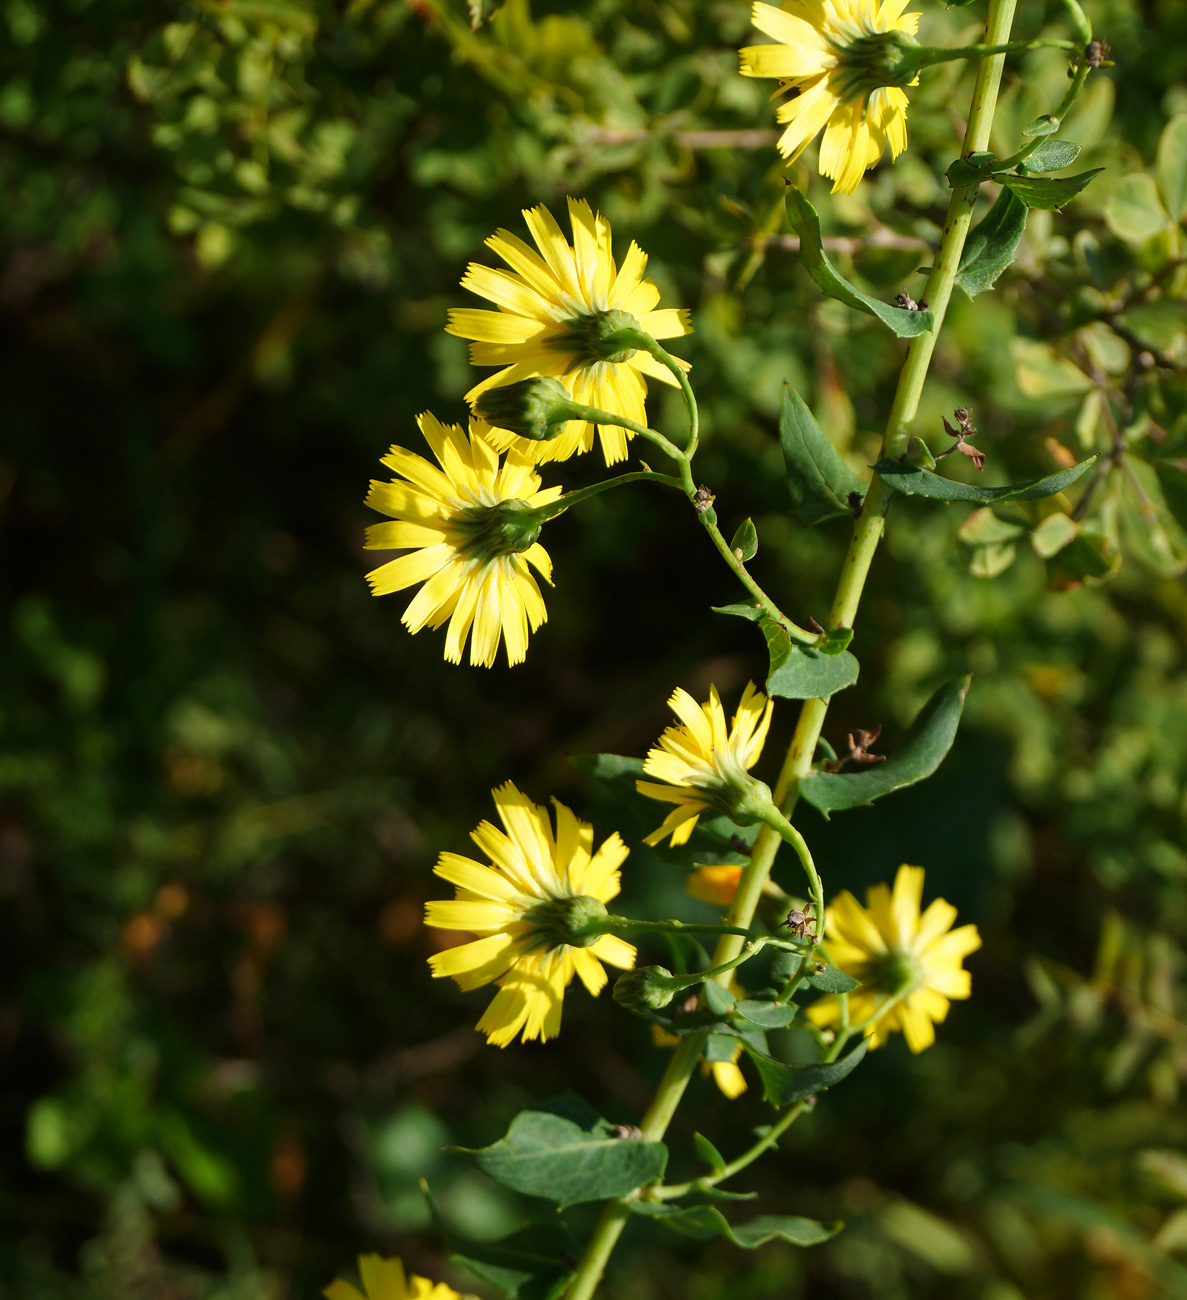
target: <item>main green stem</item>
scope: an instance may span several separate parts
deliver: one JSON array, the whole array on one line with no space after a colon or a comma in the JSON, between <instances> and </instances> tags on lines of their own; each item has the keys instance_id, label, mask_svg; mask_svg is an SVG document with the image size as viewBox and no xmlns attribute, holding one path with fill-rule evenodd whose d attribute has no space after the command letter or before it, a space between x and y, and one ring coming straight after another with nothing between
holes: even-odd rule
<instances>
[{"instance_id":1,"label":"main green stem","mask_svg":"<svg viewBox=\"0 0 1187 1300\"><path fill-rule=\"evenodd\" d=\"M900 457L905 452L933 352L952 293L979 185L954 187L942 236L924 294L934 318L933 330L911 339L884 435L880 457ZM889 494L875 475L855 526L830 613L829 627L852 627L873 557L882 535ZM645 1140L661 1140L698 1063L704 1037L689 1034L675 1050L640 1128ZM629 1213L627 1198L609 1200L574 1274L564 1300L591 1300ZM808 774L828 708L827 700L805 700L774 794L776 805L791 813L799 779ZM763 825L727 917L728 925L748 929L769 874L782 836ZM962 157L987 150L1004 62L1004 53L985 57L979 64ZM1017 0L990 0L984 45L1003 45L1010 34ZM741 952L742 936L722 935L712 959L714 967L730 961Z\"/></svg>"}]
</instances>

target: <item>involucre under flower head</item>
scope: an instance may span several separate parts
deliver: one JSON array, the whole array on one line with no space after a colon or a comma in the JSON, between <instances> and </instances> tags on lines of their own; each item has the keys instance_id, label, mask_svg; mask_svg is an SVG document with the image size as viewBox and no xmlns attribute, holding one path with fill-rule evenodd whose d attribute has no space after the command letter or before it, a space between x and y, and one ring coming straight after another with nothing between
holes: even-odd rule
<instances>
[{"instance_id":1,"label":"involucre under flower head","mask_svg":"<svg viewBox=\"0 0 1187 1300\"><path fill-rule=\"evenodd\" d=\"M533 511L561 496L561 487L540 490L540 478L531 466L509 459L504 464L486 439L487 426L472 420L469 437L457 425L443 425L427 411L417 421L441 468L401 446L393 446L382 462L402 477L391 482L372 481L366 504L397 521L368 527L365 546L370 549L409 549L407 553L368 573L367 578L376 596L424 583L401 618L412 633L449 621L444 654L448 662L458 663L469 634L471 664L492 667L502 638L510 665L524 661L529 637L547 618L543 599L529 563L551 584L552 560L536 539L541 529Z\"/></svg>"},{"instance_id":2,"label":"involucre under flower head","mask_svg":"<svg viewBox=\"0 0 1187 1300\"><path fill-rule=\"evenodd\" d=\"M460 1294L443 1283L436 1284L422 1277L406 1274L401 1260L397 1258L383 1258L377 1254L359 1256L358 1264L363 1291L339 1278L324 1289L323 1294L329 1300L461 1300Z\"/></svg>"},{"instance_id":3,"label":"involucre under flower head","mask_svg":"<svg viewBox=\"0 0 1187 1300\"><path fill-rule=\"evenodd\" d=\"M531 802L510 782L493 791L503 831L484 821L471 836L490 861L488 866L453 853L443 853L434 871L456 886L456 900L428 902L425 921L430 926L473 933L479 938L429 958L433 975L454 977L464 991L494 982L500 988L478 1025L494 1045L507 1046L522 1030L523 1040L555 1038L560 1027L564 989L576 975L595 996L607 981L602 961L627 970L634 966L635 947L608 933L591 941L577 933L590 918L605 914L605 904L620 892L620 866L629 852L616 832L593 853L593 829L555 799L555 834L546 809ZM568 928L574 930L574 941L565 942Z\"/></svg>"},{"instance_id":4,"label":"involucre under flower head","mask_svg":"<svg viewBox=\"0 0 1187 1300\"><path fill-rule=\"evenodd\" d=\"M943 899L935 899L921 916L920 909L925 869L902 864L897 872L893 892L883 883L867 890L867 906L863 908L852 894L844 890L826 911L825 931L827 952L835 966L861 982L861 989L849 994L849 1018L852 1025L866 1020L891 999L897 999L881 1019L866 1031L874 1048L883 1044L894 1030L902 1030L911 1052L920 1052L934 1043L934 1024L945 1020L951 999L965 999L971 994L971 977L962 967L963 958L982 946L976 925L968 924L952 930L957 910ZM825 997L808 1008L808 1018L821 1027L839 1024L840 1010L835 997Z\"/></svg>"},{"instance_id":5,"label":"involucre under flower head","mask_svg":"<svg viewBox=\"0 0 1187 1300\"><path fill-rule=\"evenodd\" d=\"M901 86L917 84L915 65L902 59L902 38L914 35L920 15L902 13L909 0L784 0L781 9L760 1L753 6L753 24L777 43L741 49L741 74L781 81L776 95L786 90L793 95L780 106L776 118L786 126L777 147L790 164L823 128L819 162L819 173L834 180L833 192L851 193L889 144L893 160L907 147L906 114L908 99Z\"/></svg>"},{"instance_id":6,"label":"involucre under flower head","mask_svg":"<svg viewBox=\"0 0 1187 1300\"><path fill-rule=\"evenodd\" d=\"M511 269L496 269L470 264L461 285L494 303L498 310L452 309L446 331L471 341L471 360L475 365L503 367L466 394L471 403L487 390L537 376L556 377L575 402L614 413L646 425L646 377L675 385L672 373L648 353L632 349L629 336L634 328L658 340L691 333L687 311L658 308L660 293L651 278L644 278L647 257L633 241L620 268L613 258L610 224L584 200L568 199L573 238L571 246L547 207L525 210L523 216L537 246L535 250L509 231L500 230L485 242ZM493 432L496 447L511 448L532 461L561 460L593 447L594 424L574 419L559 436L547 441L529 441L499 428ZM600 438L607 465L626 459L628 431L618 426L601 425Z\"/></svg>"},{"instance_id":7,"label":"involucre under flower head","mask_svg":"<svg viewBox=\"0 0 1187 1300\"><path fill-rule=\"evenodd\" d=\"M680 719L680 725L667 728L645 760L644 773L668 784L637 781L637 790L647 796L676 806L659 828L644 839L647 844L657 844L670 834L673 846L687 842L701 813L712 807L730 814L735 804L754 789L766 790L747 773L760 757L770 723L774 703L748 682L731 725L727 729L724 712L716 687L711 687L709 701L702 706L680 687L672 693L668 703Z\"/></svg>"}]
</instances>

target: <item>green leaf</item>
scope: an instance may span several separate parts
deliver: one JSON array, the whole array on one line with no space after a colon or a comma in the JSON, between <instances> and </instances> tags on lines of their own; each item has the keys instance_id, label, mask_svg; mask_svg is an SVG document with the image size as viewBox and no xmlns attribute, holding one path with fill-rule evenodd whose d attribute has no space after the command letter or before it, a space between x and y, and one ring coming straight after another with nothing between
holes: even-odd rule
<instances>
[{"instance_id":1,"label":"green leaf","mask_svg":"<svg viewBox=\"0 0 1187 1300\"><path fill-rule=\"evenodd\" d=\"M795 1019L797 1012L794 1006L753 999L746 999L738 1002L735 1009L738 1015L753 1023L769 1029L784 1028Z\"/></svg>"},{"instance_id":2,"label":"green leaf","mask_svg":"<svg viewBox=\"0 0 1187 1300\"><path fill-rule=\"evenodd\" d=\"M910 338L932 330L933 318L929 311L912 311L885 303L856 289L837 272L823 250L818 216L814 208L797 188L788 185L786 196L789 219L800 240L800 257L810 276L828 295L849 306L877 317L899 337Z\"/></svg>"},{"instance_id":3,"label":"green leaf","mask_svg":"<svg viewBox=\"0 0 1187 1300\"><path fill-rule=\"evenodd\" d=\"M853 684L857 680L859 669L858 661L849 651L838 654L827 654L814 649L795 646L779 626L766 622L762 626L770 654L770 668L766 684L767 694L794 699L826 699L838 691Z\"/></svg>"},{"instance_id":4,"label":"green leaf","mask_svg":"<svg viewBox=\"0 0 1187 1300\"><path fill-rule=\"evenodd\" d=\"M1027 207L1048 210L1059 210L1091 183L1092 179L1104 169L1097 168L1071 177L1059 178L1017 176L1006 173L997 173L994 179L1014 193Z\"/></svg>"},{"instance_id":5,"label":"green leaf","mask_svg":"<svg viewBox=\"0 0 1187 1300\"><path fill-rule=\"evenodd\" d=\"M732 1062L737 1054L739 1036L729 1033L710 1033L706 1039L703 1054L705 1062L711 1064Z\"/></svg>"},{"instance_id":6,"label":"green leaf","mask_svg":"<svg viewBox=\"0 0 1187 1300\"><path fill-rule=\"evenodd\" d=\"M947 501L975 502L981 504L1011 499L1036 500L1055 495L1082 477L1098 460L1095 455L1070 468L1041 478L1014 485L986 488L943 478L929 471L889 459L879 462L874 468L887 486L900 493Z\"/></svg>"},{"instance_id":7,"label":"green leaf","mask_svg":"<svg viewBox=\"0 0 1187 1300\"><path fill-rule=\"evenodd\" d=\"M992 287L1002 273L1013 261L1027 221L1028 210L1025 204L1007 189L1003 189L997 200L969 235L956 278L956 284L972 297Z\"/></svg>"},{"instance_id":8,"label":"green leaf","mask_svg":"<svg viewBox=\"0 0 1187 1300\"><path fill-rule=\"evenodd\" d=\"M814 773L802 779L799 786L799 794L827 817L831 812L867 805L877 798L926 779L936 770L953 743L971 680L969 675L948 682L937 690L920 711L895 753L882 763L849 773Z\"/></svg>"},{"instance_id":9,"label":"green leaf","mask_svg":"<svg viewBox=\"0 0 1187 1300\"><path fill-rule=\"evenodd\" d=\"M1167 210L1173 220L1180 221L1187 213L1187 114L1181 113L1171 118L1161 135L1156 156L1156 167L1159 187Z\"/></svg>"},{"instance_id":10,"label":"green leaf","mask_svg":"<svg viewBox=\"0 0 1187 1300\"><path fill-rule=\"evenodd\" d=\"M1068 141L1059 141L1047 139L1042 141L1031 153L1022 164L1028 172L1033 174L1053 172L1071 165L1081 152L1081 146Z\"/></svg>"},{"instance_id":11,"label":"green leaf","mask_svg":"<svg viewBox=\"0 0 1187 1300\"><path fill-rule=\"evenodd\" d=\"M790 1066L745 1044L745 1048L755 1065L763 1082L765 1099L777 1107L783 1107L830 1088L848 1076L864 1057L869 1045L869 1039L863 1039L860 1044L847 1055L835 1063L803 1066Z\"/></svg>"},{"instance_id":12,"label":"green leaf","mask_svg":"<svg viewBox=\"0 0 1187 1300\"><path fill-rule=\"evenodd\" d=\"M714 1015L723 1017L733 1010L736 1001L735 996L719 983L710 978L704 985L705 1004Z\"/></svg>"},{"instance_id":13,"label":"green leaf","mask_svg":"<svg viewBox=\"0 0 1187 1300\"><path fill-rule=\"evenodd\" d=\"M436 1227L452 1252L452 1259L479 1278L500 1287L509 1300L553 1300L562 1294L572 1275L568 1259L572 1259L574 1243L563 1229L549 1225L534 1224L496 1241L474 1240L456 1231L441 1216L425 1181L420 1185Z\"/></svg>"},{"instance_id":14,"label":"green leaf","mask_svg":"<svg viewBox=\"0 0 1187 1300\"><path fill-rule=\"evenodd\" d=\"M1117 184L1105 205L1104 212L1106 223L1114 234L1131 245L1139 245L1166 229L1171 220L1162 204L1154 179L1145 173L1137 173L1125 177Z\"/></svg>"},{"instance_id":15,"label":"green leaf","mask_svg":"<svg viewBox=\"0 0 1187 1300\"><path fill-rule=\"evenodd\" d=\"M838 994L852 991L860 986L860 981L830 965L818 962L813 964L811 972L806 978L806 982L812 987L822 992Z\"/></svg>"},{"instance_id":16,"label":"green leaf","mask_svg":"<svg viewBox=\"0 0 1187 1300\"><path fill-rule=\"evenodd\" d=\"M471 1155L478 1168L499 1183L521 1193L557 1202L561 1207L623 1195L661 1177L667 1164L667 1148L661 1143L618 1138L610 1125L579 1098L569 1095L521 1112L514 1118L506 1135L491 1146L478 1150L456 1149Z\"/></svg>"},{"instance_id":17,"label":"green leaf","mask_svg":"<svg viewBox=\"0 0 1187 1300\"><path fill-rule=\"evenodd\" d=\"M720 607L710 607L712 611L725 615L739 617L754 622L760 622L767 616L764 610L756 604L739 603Z\"/></svg>"},{"instance_id":18,"label":"green leaf","mask_svg":"<svg viewBox=\"0 0 1187 1300\"><path fill-rule=\"evenodd\" d=\"M849 627L835 627L828 629L815 647L813 648L826 655L839 655L845 651L853 639L853 629Z\"/></svg>"},{"instance_id":19,"label":"green leaf","mask_svg":"<svg viewBox=\"0 0 1187 1300\"><path fill-rule=\"evenodd\" d=\"M1036 119L1023 129L1021 134L1025 137L1031 138L1048 136L1058 131L1061 125L1061 120L1053 115L1045 115Z\"/></svg>"},{"instance_id":20,"label":"green leaf","mask_svg":"<svg viewBox=\"0 0 1187 1300\"><path fill-rule=\"evenodd\" d=\"M730 543L730 549L740 554L740 559L744 562L751 560L757 554L758 546L758 538L756 529L751 519L747 517L739 527Z\"/></svg>"},{"instance_id":21,"label":"green leaf","mask_svg":"<svg viewBox=\"0 0 1187 1300\"><path fill-rule=\"evenodd\" d=\"M794 517L805 528L837 516L853 517L850 496L864 497L869 484L847 467L832 442L820 428L802 398L785 382L783 392L779 429Z\"/></svg>"},{"instance_id":22,"label":"green leaf","mask_svg":"<svg viewBox=\"0 0 1187 1300\"><path fill-rule=\"evenodd\" d=\"M1119 475L1120 520L1127 553L1132 552L1137 561L1163 578L1179 577L1187 568L1187 535L1170 510L1154 467L1136 456L1129 455L1125 463L1126 473Z\"/></svg>"},{"instance_id":23,"label":"green leaf","mask_svg":"<svg viewBox=\"0 0 1187 1300\"><path fill-rule=\"evenodd\" d=\"M844 1225L839 1222L824 1223L798 1216L760 1216L743 1224L731 1226L718 1209L709 1205L679 1206L656 1202L632 1202L628 1208L638 1216L658 1221L675 1231L698 1240L722 1236L743 1249L754 1249L772 1240L781 1240L790 1244L805 1247L822 1243L838 1233Z\"/></svg>"},{"instance_id":24,"label":"green leaf","mask_svg":"<svg viewBox=\"0 0 1187 1300\"><path fill-rule=\"evenodd\" d=\"M947 170L946 177L951 188L981 183L991 177L993 169L991 165L997 161L996 155L986 152L978 152L954 161Z\"/></svg>"},{"instance_id":25,"label":"green leaf","mask_svg":"<svg viewBox=\"0 0 1187 1300\"><path fill-rule=\"evenodd\" d=\"M1078 534L1078 525L1065 512L1055 512L1044 519L1031 533L1030 539L1033 550L1043 559L1049 559L1074 541Z\"/></svg>"},{"instance_id":26,"label":"green leaf","mask_svg":"<svg viewBox=\"0 0 1187 1300\"><path fill-rule=\"evenodd\" d=\"M709 1140L699 1133L693 1133L693 1141L697 1153L715 1174L722 1172L725 1168L725 1161L717 1149Z\"/></svg>"},{"instance_id":27,"label":"green leaf","mask_svg":"<svg viewBox=\"0 0 1187 1300\"><path fill-rule=\"evenodd\" d=\"M1020 537L1025 531L1024 526L999 519L989 507L981 507L968 515L958 530L960 540L971 546L981 546L1007 543Z\"/></svg>"}]
</instances>

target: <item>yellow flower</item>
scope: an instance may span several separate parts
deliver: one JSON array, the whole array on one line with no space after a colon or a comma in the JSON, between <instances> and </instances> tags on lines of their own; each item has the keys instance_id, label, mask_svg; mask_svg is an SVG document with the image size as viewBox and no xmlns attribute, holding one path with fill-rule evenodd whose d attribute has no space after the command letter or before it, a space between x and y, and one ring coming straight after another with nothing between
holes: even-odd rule
<instances>
[{"instance_id":1,"label":"yellow flower","mask_svg":"<svg viewBox=\"0 0 1187 1300\"><path fill-rule=\"evenodd\" d=\"M810 141L824 128L819 160L819 173L834 180L833 192L853 193L866 170L876 164L888 142L894 160L907 145L906 118L908 99L901 86L918 84L918 75L895 77L899 59L894 32L912 36L918 27L918 13L903 14L906 0L783 0L782 8L759 2L753 6L752 24L778 42L741 49L741 74L780 80L776 95L790 90L794 97L781 104L776 118L787 126L777 146L789 163L797 159Z\"/></svg>"},{"instance_id":2,"label":"yellow flower","mask_svg":"<svg viewBox=\"0 0 1187 1300\"><path fill-rule=\"evenodd\" d=\"M702 866L692 872L685 886L687 892L698 899L727 908L733 901L739 886L743 869L741 865L732 864Z\"/></svg>"},{"instance_id":3,"label":"yellow flower","mask_svg":"<svg viewBox=\"0 0 1187 1300\"><path fill-rule=\"evenodd\" d=\"M402 1262L397 1258L384 1259L377 1254L359 1256L358 1263L363 1293L346 1281L336 1280L324 1289L323 1294L329 1300L461 1300L459 1293L443 1283L434 1284L427 1279L413 1275L406 1277Z\"/></svg>"},{"instance_id":4,"label":"yellow flower","mask_svg":"<svg viewBox=\"0 0 1187 1300\"><path fill-rule=\"evenodd\" d=\"M555 799L556 827L554 836L546 809L529 801L511 782L492 791L506 834L484 821L471 836L492 862L487 866L453 853L443 853L434 871L457 887L456 900L428 902L425 923L440 928L468 931L481 937L429 958L433 976L453 976L464 991L497 981L500 990L477 1025L494 1045L507 1046L522 1029L524 1040L553 1038L559 1032L564 989L576 974L594 996L608 981L601 961L627 970L634 966L635 948L613 934L574 943L582 923L606 915L604 905L620 891L619 867L629 852L616 832L593 854L593 829Z\"/></svg>"},{"instance_id":5,"label":"yellow flower","mask_svg":"<svg viewBox=\"0 0 1187 1300\"><path fill-rule=\"evenodd\" d=\"M654 845L670 834L673 846L687 842L701 813L712 807L729 812L730 797L755 784L747 773L761 755L774 704L748 682L728 733L724 713L716 687L711 687L709 702L700 706L686 690L676 688L668 702L682 724L667 728L644 762L644 773L669 784L637 781L638 793L676 806L658 829L645 838L645 844Z\"/></svg>"},{"instance_id":6,"label":"yellow flower","mask_svg":"<svg viewBox=\"0 0 1187 1300\"><path fill-rule=\"evenodd\" d=\"M561 487L540 490L540 479L530 466L509 460L504 465L484 437L486 426L472 420L469 437L457 425L443 425L427 411L417 421L441 468L401 446L393 446L381 462L402 477L390 482L372 481L366 504L396 520L367 528L367 549L406 549L410 552L386 563L366 575L376 597L424 582L401 618L413 634L426 626L436 628L449 619L444 655L447 662L458 663L471 628L470 664L492 667L502 636L510 665L524 661L529 633L546 621L546 608L529 563L551 584L551 558L537 540L541 526L531 510L557 500Z\"/></svg>"},{"instance_id":7,"label":"yellow flower","mask_svg":"<svg viewBox=\"0 0 1187 1300\"><path fill-rule=\"evenodd\" d=\"M863 987L849 996L850 1023L857 1025L895 998L894 1005L866 1032L875 1047L882 1045L893 1031L901 1029L912 1052L919 1053L934 1043L934 1023L943 1022L949 1010L949 1000L970 997L970 973L962 968L962 959L982 946L976 925L968 924L951 930L957 910L942 899L937 899L920 915L925 869L902 864L897 872L893 892L883 883L868 889L865 909L845 890L826 911L826 943L830 958L838 968L860 981ZM807 1014L816 1025L830 1027L839 1023L839 1008L835 997L827 997L808 1007Z\"/></svg>"},{"instance_id":8,"label":"yellow flower","mask_svg":"<svg viewBox=\"0 0 1187 1300\"><path fill-rule=\"evenodd\" d=\"M496 304L498 310L453 309L446 331L470 340L473 365L504 367L466 394L471 403L487 390L537 376L558 378L575 402L618 414L645 425L646 376L675 385L671 372L647 352L598 348L596 334L612 311L613 325L629 325L661 340L692 332L686 310L657 308L661 293L650 278L644 278L647 257L633 241L620 269L612 255L610 224L584 200L567 200L574 241L571 247L548 208L542 206L522 212L539 252L505 229L485 241L511 270L470 264L461 285ZM537 443L497 429L493 440L500 449L514 448L531 461L562 460L593 447L594 426L586 421L571 421L558 437ZM626 459L628 432L619 426L600 426L601 443L607 465Z\"/></svg>"}]
</instances>

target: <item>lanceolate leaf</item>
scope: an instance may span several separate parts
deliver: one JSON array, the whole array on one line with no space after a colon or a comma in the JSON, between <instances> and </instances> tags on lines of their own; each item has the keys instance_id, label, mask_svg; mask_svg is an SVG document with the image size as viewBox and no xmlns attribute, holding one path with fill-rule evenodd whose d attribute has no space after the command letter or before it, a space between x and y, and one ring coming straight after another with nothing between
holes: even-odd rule
<instances>
[{"instance_id":1,"label":"lanceolate leaf","mask_svg":"<svg viewBox=\"0 0 1187 1300\"><path fill-rule=\"evenodd\" d=\"M969 236L955 282L971 297L992 287L1000 275L1013 261L1026 224L1028 208L1007 189L1003 189L997 200Z\"/></svg>"},{"instance_id":2,"label":"lanceolate leaf","mask_svg":"<svg viewBox=\"0 0 1187 1300\"><path fill-rule=\"evenodd\" d=\"M788 185L786 196L788 217L800 240L800 257L812 279L830 296L852 307L878 318L899 337L910 338L932 330L933 318L929 311L911 311L891 305L860 291L841 276L824 253L818 216L814 208L797 188Z\"/></svg>"},{"instance_id":3,"label":"lanceolate leaf","mask_svg":"<svg viewBox=\"0 0 1187 1300\"><path fill-rule=\"evenodd\" d=\"M857 659L847 650L839 654L824 653L814 649L796 647L778 625L766 621L762 626L770 654L770 669L766 684L767 694L794 699L825 699L857 681L859 667Z\"/></svg>"},{"instance_id":4,"label":"lanceolate leaf","mask_svg":"<svg viewBox=\"0 0 1187 1300\"><path fill-rule=\"evenodd\" d=\"M1014 193L1029 208L1059 210L1084 189L1103 168L1098 168L1071 177L1061 178L1018 176L1006 173L996 173L994 179Z\"/></svg>"},{"instance_id":5,"label":"lanceolate leaf","mask_svg":"<svg viewBox=\"0 0 1187 1300\"><path fill-rule=\"evenodd\" d=\"M971 678L966 675L943 685L923 707L895 753L882 763L847 773L814 773L802 779L799 785L799 794L827 817L833 811L867 805L882 795L922 781L936 770L950 749L955 737Z\"/></svg>"},{"instance_id":6,"label":"lanceolate leaf","mask_svg":"<svg viewBox=\"0 0 1187 1300\"><path fill-rule=\"evenodd\" d=\"M860 503L867 490L867 483L846 466L830 439L820 428L806 404L788 383L784 383L780 420L780 437L787 473L787 483L792 502L792 512L798 522L807 528L835 516L853 516L852 493Z\"/></svg>"},{"instance_id":7,"label":"lanceolate leaf","mask_svg":"<svg viewBox=\"0 0 1187 1300\"><path fill-rule=\"evenodd\" d=\"M804 1066L790 1066L757 1050L749 1044L744 1044L746 1051L755 1065L763 1082L765 1099L778 1107L783 1107L830 1088L848 1076L864 1057L869 1045L869 1039L863 1039L860 1044L847 1055L835 1063Z\"/></svg>"},{"instance_id":8,"label":"lanceolate leaf","mask_svg":"<svg viewBox=\"0 0 1187 1300\"><path fill-rule=\"evenodd\" d=\"M633 1214L658 1221L681 1234L701 1240L722 1236L743 1249L753 1249L769 1241L778 1240L804 1247L818 1244L829 1239L842 1229L843 1224L839 1222L824 1223L798 1216L760 1216L743 1224L731 1225L715 1207L706 1205L682 1206L653 1202L632 1202L629 1207Z\"/></svg>"},{"instance_id":9,"label":"lanceolate leaf","mask_svg":"<svg viewBox=\"0 0 1187 1300\"><path fill-rule=\"evenodd\" d=\"M983 504L1010 499L1036 500L1052 496L1077 481L1095 464L1098 457L1094 456L1066 470L1038 479L1019 484L987 488L943 478L933 472L889 459L881 461L873 467L885 484L897 492L946 501L958 501Z\"/></svg>"},{"instance_id":10,"label":"lanceolate leaf","mask_svg":"<svg viewBox=\"0 0 1187 1300\"><path fill-rule=\"evenodd\" d=\"M521 1193L554 1201L562 1207L622 1195L661 1177L667 1164L667 1148L661 1143L618 1138L609 1124L578 1098L567 1097L541 1104L550 1108L524 1110L514 1118L506 1136L487 1148L467 1152L482 1171L501 1184Z\"/></svg>"}]
</instances>

